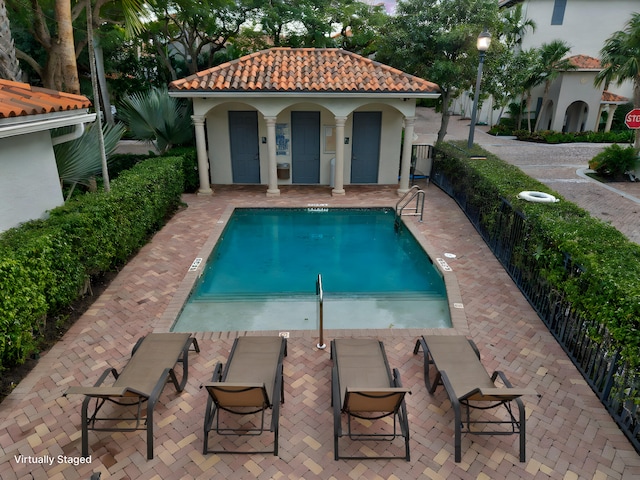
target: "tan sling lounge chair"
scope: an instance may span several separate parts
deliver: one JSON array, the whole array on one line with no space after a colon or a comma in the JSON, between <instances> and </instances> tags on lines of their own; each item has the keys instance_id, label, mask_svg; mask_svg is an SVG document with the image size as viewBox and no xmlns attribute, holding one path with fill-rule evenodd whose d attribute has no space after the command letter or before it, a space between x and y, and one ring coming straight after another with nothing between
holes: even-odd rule
<instances>
[{"instance_id":1,"label":"tan sling lounge chair","mask_svg":"<svg viewBox=\"0 0 640 480\"><path fill-rule=\"evenodd\" d=\"M390 370L383 343L374 339L336 339L331 341L331 356L333 360L332 379L332 404L334 412L334 458L369 459L374 458L396 458L387 457L339 456L339 437L348 436L351 440L368 441L384 440L391 441L400 436L404 437L405 449L405 460L410 461L409 428L404 397L410 390L402 387L398 369ZM393 416L393 432L373 433L355 433L352 428L352 417L367 420L375 420ZM342 413L347 415L347 433L342 432Z\"/></svg>"},{"instance_id":2,"label":"tan sling lounge chair","mask_svg":"<svg viewBox=\"0 0 640 480\"><path fill-rule=\"evenodd\" d=\"M153 410L165 385L170 379L179 393L184 389L188 378L188 352L191 344L198 353L199 349L196 339L191 337L189 333L153 333L139 339L133 348L131 358L120 374L115 368L108 368L101 376L93 387L71 387L63 395L76 394L86 395L82 405L82 457L88 457L88 430L101 431L124 431L147 430L147 459L153 459ZM99 417L98 412L107 401L126 406L136 406L136 412L134 417ZM178 381L174 368L177 363L182 363L182 380ZM102 385L110 373L114 376L115 381L110 387ZM124 421L135 421L135 425L120 425ZM94 399L94 407L90 413L88 409ZM146 417L142 406L146 401ZM100 426L107 422L114 426Z\"/></svg>"},{"instance_id":3,"label":"tan sling lounge chair","mask_svg":"<svg viewBox=\"0 0 640 480\"><path fill-rule=\"evenodd\" d=\"M286 339L282 337L240 337L235 340L228 360L224 369L219 361L215 367L212 381L203 385L209 393L204 422L204 440L203 453L271 453L278 456L279 407L284 401L283 360L286 355ZM273 450L268 451L240 450L208 450L209 435L212 430L219 435L261 435L265 430L265 413L266 409L271 409L271 425L269 429L274 435ZM221 424L220 415L222 411L241 416L261 413L260 426L240 426L236 428Z\"/></svg>"},{"instance_id":4,"label":"tan sling lounge chair","mask_svg":"<svg viewBox=\"0 0 640 480\"><path fill-rule=\"evenodd\" d=\"M473 341L463 336L423 336L417 340L414 350L416 355L422 346L424 354L424 380L429 393L433 394L438 385L443 385L454 410L455 442L455 462L461 462L461 433L468 433L482 435L503 435L520 434L520 461L525 462L525 410L520 396L525 395L537 395L534 390L527 388L513 388L502 371L496 371L490 377L480 360L480 353ZM501 407L505 406L509 418L504 420L471 420L470 409L486 410ZM512 401L518 407L518 418L513 414ZM471 430L471 424L485 427L475 431ZM499 378L504 387L497 386L495 381ZM462 419L461 406L465 408L465 418ZM501 423L505 428L501 430L495 430Z\"/></svg>"}]
</instances>

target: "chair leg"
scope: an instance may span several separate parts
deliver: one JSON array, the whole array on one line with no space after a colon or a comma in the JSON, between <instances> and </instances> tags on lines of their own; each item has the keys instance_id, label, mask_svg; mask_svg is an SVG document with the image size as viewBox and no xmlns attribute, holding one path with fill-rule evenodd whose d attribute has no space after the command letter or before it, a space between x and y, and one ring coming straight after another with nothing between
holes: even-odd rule
<instances>
[{"instance_id":1,"label":"chair leg","mask_svg":"<svg viewBox=\"0 0 640 480\"><path fill-rule=\"evenodd\" d=\"M82 453L82 457L89 457L88 448L88 410L91 397L86 396L82 404L81 423L82 421L82 438L81 443Z\"/></svg>"},{"instance_id":2,"label":"chair leg","mask_svg":"<svg viewBox=\"0 0 640 480\"><path fill-rule=\"evenodd\" d=\"M335 385L337 378L336 368L334 367L332 374L331 403L333 408L334 422L334 460L339 460L339 439L341 432L341 414L339 386Z\"/></svg>"},{"instance_id":3,"label":"chair leg","mask_svg":"<svg viewBox=\"0 0 640 480\"><path fill-rule=\"evenodd\" d=\"M154 447L153 426L153 409L155 405L149 405L148 403L147 410L147 459L153 459L154 455Z\"/></svg>"},{"instance_id":4,"label":"chair leg","mask_svg":"<svg viewBox=\"0 0 640 480\"><path fill-rule=\"evenodd\" d=\"M454 411L455 433L454 442L455 458L455 462L457 463L461 462L461 429L462 429L460 405L456 402L453 406L454 406Z\"/></svg>"},{"instance_id":5,"label":"chair leg","mask_svg":"<svg viewBox=\"0 0 640 480\"><path fill-rule=\"evenodd\" d=\"M520 429L519 435L520 439L520 462L526 462L526 416L524 406L520 398L515 399L518 406L519 411Z\"/></svg>"},{"instance_id":6,"label":"chair leg","mask_svg":"<svg viewBox=\"0 0 640 480\"><path fill-rule=\"evenodd\" d=\"M207 405L205 414L204 425L204 433L203 454L207 454L208 452L209 434L212 428L212 424L214 420L216 413L216 407L210 396L209 396L207 400Z\"/></svg>"}]
</instances>

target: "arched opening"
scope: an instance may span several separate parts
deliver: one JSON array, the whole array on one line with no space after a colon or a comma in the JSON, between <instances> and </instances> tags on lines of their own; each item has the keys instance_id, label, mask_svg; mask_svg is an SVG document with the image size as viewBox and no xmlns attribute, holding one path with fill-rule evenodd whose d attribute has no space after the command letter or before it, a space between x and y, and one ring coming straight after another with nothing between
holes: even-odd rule
<instances>
[{"instance_id":1,"label":"arched opening","mask_svg":"<svg viewBox=\"0 0 640 480\"><path fill-rule=\"evenodd\" d=\"M544 107L539 111L541 116L540 121L538 125L538 130L551 130L552 122L553 119L554 103L552 100L548 100Z\"/></svg>"},{"instance_id":2,"label":"arched opening","mask_svg":"<svg viewBox=\"0 0 640 480\"><path fill-rule=\"evenodd\" d=\"M565 118L563 126L563 132L580 132L584 131L588 115L588 105L582 101L575 101L567 107L565 114Z\"/></svg>"}]
</instances>

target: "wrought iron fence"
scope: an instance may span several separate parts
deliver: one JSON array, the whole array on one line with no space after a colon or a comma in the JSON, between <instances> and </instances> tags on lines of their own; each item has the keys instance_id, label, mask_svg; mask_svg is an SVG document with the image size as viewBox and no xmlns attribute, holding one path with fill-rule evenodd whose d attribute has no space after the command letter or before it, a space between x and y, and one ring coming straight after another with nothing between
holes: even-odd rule
<instances>
[{"instance_id":1,"label":"wrought iron fence","mask_svg":"<svg viewBox=\"0 0 640 480\"><path fill-rule=\"evenodd\" d=\"M640 373L621 360L618 350L611 345L607 331L596 318L587 318L570 303L539 274L537 264L523 253L529 251L527 243L531 227L524 215L513 207L506 199L501 199L499 210L490 226L485 223L481 208L468 202L466 192L455 185L439 166L441 162L435 161L433 167L431 181L455 200L534 309L575 365L637 451L640 453ZM581 267L573 263L569 255L564 255L564 266L567 276L579 276L582 272ZM437 151L436 157L443 154Z\"/></svg>"}]
</instances>

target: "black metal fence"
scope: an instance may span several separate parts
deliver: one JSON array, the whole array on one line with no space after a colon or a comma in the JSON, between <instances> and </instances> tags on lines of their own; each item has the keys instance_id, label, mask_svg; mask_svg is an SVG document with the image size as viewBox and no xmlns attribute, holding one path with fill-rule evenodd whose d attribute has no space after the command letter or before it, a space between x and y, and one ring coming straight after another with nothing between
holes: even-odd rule
<instances>
[{"instance_id":1,"label":"black metal fence","mask_svg":"<svg viewBox=\"0 0 640 480\"><path fill-rule=\"evenodd\" d=\"M489 227L482 222L481 210L467 202L466 193L451 182L436 161L433 166L431 180L455 200L540 317L562 347L637 451L640 453L640 373L621 360L619 353L608 340L609 334L596 318L587 318L563 297L561 293L553 289L537 271L536 263L520 253L529 251L527 243L531 227L522 213L517 210L506 200L502 199L496 221ZM582 271L580 266L574 264L566 254L564 265L567 276L579 276Z\"/></svg>"}]
</instances>

